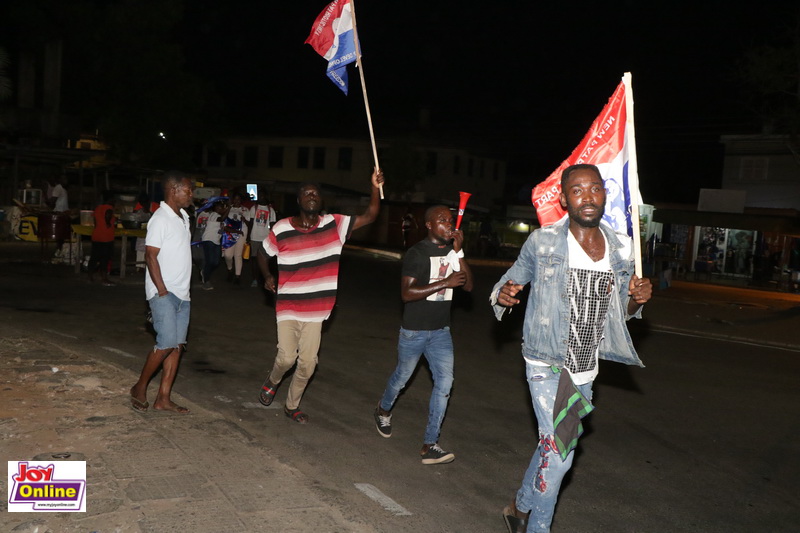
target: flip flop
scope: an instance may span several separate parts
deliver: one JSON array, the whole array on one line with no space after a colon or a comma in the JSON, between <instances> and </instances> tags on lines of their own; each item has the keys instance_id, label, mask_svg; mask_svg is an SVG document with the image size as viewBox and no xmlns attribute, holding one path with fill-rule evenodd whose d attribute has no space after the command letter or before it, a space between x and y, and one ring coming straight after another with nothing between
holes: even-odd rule
<instances>
[{"instance_id":1,"label":"flip flop","mask_svg":"<svg viewBox=\"0 0 800 533\"><path fill-rule=\"evenodd\" d=\"M277 390L277 385L274 386L273 387L268 378L262 386L262 390L259 396L259 401L262 405L266 406L270 406L276 394Z\"/></svg>"},{"instance_id":2,"label":"flip flop","mask_svg":"<svg viewBox=\"0 0 800 533\"><path fill-rule=\"evenodd\" d=\"M132 409L138 412L146 412L150 406L148 401L143 402L132 396L131 397L131 405Z\"/></svg>"},{"instance_id":3,"label":"flip flop","mask_svg":"<svg viewBox=\"0 0 800 533\"><path fill-rule=\"evenodd\" d=\"M304 424L308 423L309 418L307 414L298 409L300 408L291 410L287 408L284 408L284 411L287 417L291 418L291 419L300 424Z\"/></svg>"}]
</instances>

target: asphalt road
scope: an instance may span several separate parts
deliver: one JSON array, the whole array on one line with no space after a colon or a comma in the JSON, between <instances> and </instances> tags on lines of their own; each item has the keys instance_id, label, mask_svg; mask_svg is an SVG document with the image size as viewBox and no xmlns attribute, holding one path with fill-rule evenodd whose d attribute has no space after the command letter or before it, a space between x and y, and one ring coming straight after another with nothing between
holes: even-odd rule
<instances>
[{"instance_id":1,"label":"asphalt road","mask_svg":"<svg viewBox=\"0 0 800 533\"><path fill-rule=\"evenodd\" d=\"M174 390L220 413L262 439L272 454L304 472L348 514L373 525L379 531L503 532L500 512L515 492L538 439L519 352L522 310L497 324L486 302L489 289L504 270L497 267L477 267L474 293L459 295L454 305L452 330L456 348L456 378L440 444L457 455L453 464L424 467L419 460L431 383L427 367L421 366L394 409L392 439L382 439L373 426L372 411L395 364L396 337L400 318L399 261L346 251L342 261L339 299L335 313L324 329L319 366L301 406L312 418L306 427L293 423L281 413L287 387L282 387L271 409L257 405L258 390L272 363L276 343L273 301L259 288L249 288L249 269L241 287L230 286L218 270L213 291L193 290L190 342ZM603 363L595 389L595 411L588 419L572 474L563 488L553 531L604 532L751 531L795 531L800 508L797 502L800 413L795 401L800 355L794 351L673 334L646 319L631 326L645 369ZM0 266L1 306L15 310L14 319L28 323L35 334L82 339L94 356L137 371L153 340L144 322L143 274L134 275L117 288L92 285L65 268L11 261ZM355 484L370 484L410 514L393 514L355 488ZM657 296L649 306L661 309L659 316L682 315L695 304ZM761 310L753 307L747 316L757 321Z\"/></svg>"}]
</instances>

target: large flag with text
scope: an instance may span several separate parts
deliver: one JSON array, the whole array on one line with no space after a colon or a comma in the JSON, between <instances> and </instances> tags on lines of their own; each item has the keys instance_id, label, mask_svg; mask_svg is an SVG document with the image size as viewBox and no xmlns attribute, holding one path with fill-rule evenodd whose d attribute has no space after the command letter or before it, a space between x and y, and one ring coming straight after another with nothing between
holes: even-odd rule
<instances>
[{"instance_id":1,"label":"large flag with text","mask_svg":"<svg viewBox=\"0 0 800 533\"><path fill-rule=\"evenodd\" d=\"M310 34L305 42L311 45L318 54L328 61L327 72L328 77L346 94L348 93L348 79L346 65L356 61L356 48L353 19L350 0L333 0L320 14L315 21Z\"/></svg>"},{"instance_id":2,"label":"large flag with text","mask_svg":"<svg viewBox=\"0 0 800 533\"><path fill-rule=\"evenodd\" d=\"M532 201L541 225L546 226L553 224L567 214L560 204L560 179L563 170L572 164L593 164L597 166L605 183L607 194L607 202L603 219L617 231L633 236L631 216L631 205L642 205L636 169L633 123L627 121L626 93L632 97L626 78L620 83L599 116L595 120L581 142L572 153L547 179L536 186L532 192Z\"/></svg>"}]
</instances>

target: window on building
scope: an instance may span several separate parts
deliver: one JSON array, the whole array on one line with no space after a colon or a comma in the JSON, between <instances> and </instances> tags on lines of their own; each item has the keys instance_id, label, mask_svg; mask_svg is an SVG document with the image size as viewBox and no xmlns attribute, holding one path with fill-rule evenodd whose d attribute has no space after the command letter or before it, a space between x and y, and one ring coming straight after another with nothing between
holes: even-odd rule
<instances>
[{"instance_id":1,"label":"window on building","mask_svg":"<svg viewBox=\"0 0 800 533\"><path fill-rule=\"evenodd\" d=\"M432 151L427 151L425 159L426 163L425 165L426 173L429 175L435 175L437 171L437 164L438 160L437 153Z\"/></svg>"},{"instance_id":2,"label":"window on building","mask_svg":"<svg viewBox=\"0 0 800 533\"><path fill-rule=\"evenodd\" d=\"M207 167L221 167L221 155L219 151L211 149L208 149L207 154Z\"/></svg>"},{"instance_id":3,"label":"window on building","mask_svg":"<svg viewBox=\"0 0 800 533\"><path fill-rule=\"evenodd\" d=\"M351 170L352 166L352 161L353 151L352 147L340 147L338 155L338 164L337 166L338 170L347 171Z\"/></svg>"},{"instance_id":4,"label":"window on building","mask_svg":"<svg viewBox=\"0 0 800 533\"><path fill-rule=\"evenodd\" d=\"M283 146L270 146L268 150L268 168L283 168L284 148Z\"/></svg>"},{"instance_id":5,"label":"window on building","mask_svg":"<svg viewBox=\"0 0 800 533\"><path fill-rule=\"evenodd\" d=\"M767 179L768 161L768 157L743 157L741 161L740 174L740 181L762 181Z\"/></svg>"},{"instance_id":6,"label":"window on building","mask_svg":"<svg viewBox=\"0 0 800 533\"><path fill-rule=\"evenodd\" d=\"M310 151L309 147L299 147L297 154L297 169L306 169L309 167Z\"/></svg>"},{"instance_id":7,"label":"window on building","mask_svg":"<svg viewBox=\"0 0 800 533\"><path fill-rule=\"evenodd\" d=\"M453 159L453 174L455 175L459 175L461 171L461 159L459 155L455 155Z\"/></svg>"},{"instance_id":8,"label":"window on building","mask_svg":"<svg viewBox=\"0 0 800 533\"><path fill-rule=\"evenodd\" d=\"M472 177L474 173L474 159L472 158L468 158L467 173L467 177Z\"/></svg>"},{"instance_id":9,"label":"window on building","mask_svg":"<svg viewBox=\"0 0 800 533\"><path fill-rule=\"evenodd\" d=\"M235 150L229 150L226 152L225 161L225 166L228 167L236 167L237 155L237 154Z\"/></svg>"},{"instance_id":10,"label":"window on building","mask_svg":"<svg viewBox=\"0 0 800 533\"><path fill-rule=\"evenodd\" d=\"M484 160L480 160L479 165L479 179L483 179L485 175L485 162Z\"/></svg>"},{"instance_id":11,"label":"window on building","mask_svg":"<svg viewBox=\"0 0 800 533\"><path fill-rule=\"evenodd\" d=\"M325 147L315 147L313 151L313 169L322 170L325 168Z\"/></svg>"},{"instance_id":12,"label":"window on building","mask_svg":"<svg viewBox=\"0 0 800 533\"><path fill-rule=\"evenodd\" d=\"M500 169L500 165L498 161L494 161L493 174L493 181L498 181L499 179Z\"/></svg>"},{"instance_id":13,"label":"window on building","mask_svg":"<svg viewBox=\"0 0 800 533\"><path fill-rule=\"evenodd\" d=\"M244 167L253 168L258 168L258 159L259 151L258 146L245 146L243 152L243 163Z\"/></svg>"}]
</instances>

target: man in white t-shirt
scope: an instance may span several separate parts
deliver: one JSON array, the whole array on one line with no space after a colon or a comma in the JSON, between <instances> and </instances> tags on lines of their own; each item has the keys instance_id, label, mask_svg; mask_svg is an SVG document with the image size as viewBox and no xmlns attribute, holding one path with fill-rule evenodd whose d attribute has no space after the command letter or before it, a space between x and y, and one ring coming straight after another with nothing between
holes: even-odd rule
<instances>
[{"instance_id":1,"label":"man in white t-shirt","mask_svg":"<svg viewBox=\"0 0 800 533\"><path fill-rule=\"evenodd\" d=\"M269 202L268 197L264 188L258 187L258 194L257 203L250 208L249 217L250 233L249 231L248 241L251 247L250 253L253 279L250 287L255 287L259 286L259 281L260 271L257 259L259 253L265 254L263 243L264 239L268 236L273 223L277 220L274 210Z\"/></svg>"},{"instance_id":2,"label":"man in white t-shirt","mask_svg":"<svg viewBox=\"0 0 800 533\"><path fill-rule=\"evenodd\" d=\"M57 184L53 188L51 194L51 201L54 201L54 205L53 210L56 212L65 212L69 211L68 193L65 186L66 184L66 177L62 176Z\"/></svg>"},{"instance_id":3,"label":"man in white t-shirt","mask_svg":"<svg viewBox=\"0 0 800 533\"><path fill-rule=\"evenodd\" d=\"M562 172L560 202L568 213L562 220L532 233L521 250L518 259L494 287L490 299L499 320L506 309L518 304L517 294L529 283L531 287L525 314L523 352L531 398L539 431L539 443L514 500L502 512L509 532L532 531L549 532L562 479L571 467L578 438L582 432L580 419L591 411L592 385L598 369L598 358L641 366L625 324L628 318L641 316L641 306L651 298L651 281L635 276L631 238L617 233L602 221L606 203L605 185L596 166L581 164L568 167Z\"/></svg>"},{"instance_id":4,"label":"man in white t-shirt","mask_svg":"<svg viewBox=\"0 0 800 533\"><path fill-rule=\"evenodd\" d=\"M150 381L157 371L162 369L161 382L152 407L156 410L171 411L184 414L190 410L171 401L171 392L186 339L190 315L190 285L192 269L191 248L191 229L189 217L185 209L191 205L193 197L193 183L180 172L171 171L164 175L161 183L165 198L148 222L145 258L146 263L145 286L146 296L152 315L154 328L157 334L155 345L147 356L139 380L130 390L131 404L134 410L144 411L148 410L147 388Z\"/></svg>"}]
</instances>

